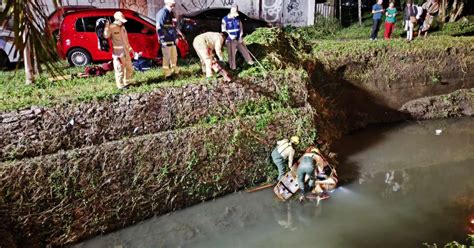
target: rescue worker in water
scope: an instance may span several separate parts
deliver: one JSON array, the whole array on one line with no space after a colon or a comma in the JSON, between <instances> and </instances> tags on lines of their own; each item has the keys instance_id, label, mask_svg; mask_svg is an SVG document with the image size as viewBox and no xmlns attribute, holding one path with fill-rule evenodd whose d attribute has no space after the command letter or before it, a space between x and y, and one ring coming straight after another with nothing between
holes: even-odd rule
<instances>
[{"instance_id":1,"label":"rescue worker in water","mask_svg":"<svg viewBox=\"0 0 474 248\"><path fill-rule=\"evenodd\" d=\"M279 175L278 176L278 180L279 182L285 173L285 162L288 161L288 167L291 168L293 164L293 159L295 154L295 150L292 145L298 145L300 141L299 137L298 136L294 136L289 139L285 139L278 141L276 146L273 150L271 156L274 163L277 166Z\"/></svg>"},{"instance_id":2,"label":"rescue worker in water","mask_svg":"<svg viewBox=\"0 0 474 248\"><path fill-rule=\"evenodd\" d=\"M166 78L179 73L179 69L177 65L177 57L178 57L176 45L178 41L178 35L183 36L181 32L177 29L175 23L176 21L174 15L173 10L176 4L175 0L164 0L165 6L157 12L156 17L156 26L158 37L162 50L163 58L162 65L164 72Z\"/></svg>"},{"instance_id":3,"label":"rescue worker in water","mask_svg":"<svg viewBox=\"0 0 474 248\"><path fill-rule=\"evenodd\" d=\"M330 198L327 191L334 189L337 183L337 175L334 168L330 165L322 155L319 149L311 145L305 152L305 153L299 160L297 166L293 166L296 170L296 175L301 194L299 198L300 201L304 201L308 190L312 189L312 193L318 194L318 200Z\"/></svg>"},{"instance_id":4,"label":"rescue worker in water","mask_svg":"<svg viewBox=\"0 0 474 248\"><path fill-rule=\"evenodd\" d=\"M112 53L113 65L115 73L115 77L116 85L118 89L124 89L128 87L132 82L132 78L134 70L132 65L131 58L130 54L133 54L133 50L129 43L128 38L127 32L123 24L127 22L122 12L119 11L114 14L114 22L111 24L107 23L104 30L104 38L111 38L113 49Z\"/></svg>"}]
</instances>

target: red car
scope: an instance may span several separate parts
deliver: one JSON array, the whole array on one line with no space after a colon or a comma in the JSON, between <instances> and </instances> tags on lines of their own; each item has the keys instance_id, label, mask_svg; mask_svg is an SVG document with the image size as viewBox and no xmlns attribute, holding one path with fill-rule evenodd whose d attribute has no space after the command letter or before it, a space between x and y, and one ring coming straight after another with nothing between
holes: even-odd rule
<instances>
[{"instance_id":1,"label":"red car","mask_svg":"<svg viewBox=\"0 0 474 248\"><path fill-rule=\"evenodd\" d=\"M57 41L58 51L61 58L67 59L70 64L76 66L81 66L98 61L107 61L112 59L112 51L107 52L99 50L98 45L98 39L95 32L96 19L105 18L112 22L115 11L121 11L125 16L128 21L125 24L130 44L135 52L141 52L143 57L149 59L156 59L161 54L160 47L155 28L155 21L145 16L133 11L125 9L91 9L87 10L83 10L66 13L60 29L58 43ZM180 39L177 45L178 51L181 58L185 58L189 51L188 43L184 39Z\"/></svg>"},{"instance_id":2,"label":"red car","mask_svg":"<svg viewBox=\"0 0 474 248\"><path fill-rule=\"evenodd\" d=\"M49 29L52 35L55 37L58 35L61 23L64 18L64 15L68 13L73 11L77 11L85 9L93 9L97 8L95 6L87 5L73 5L69 6L65 6L61 7L58 8L49 15L48 19L48 23Z\"/></svg>"}]
</instances>

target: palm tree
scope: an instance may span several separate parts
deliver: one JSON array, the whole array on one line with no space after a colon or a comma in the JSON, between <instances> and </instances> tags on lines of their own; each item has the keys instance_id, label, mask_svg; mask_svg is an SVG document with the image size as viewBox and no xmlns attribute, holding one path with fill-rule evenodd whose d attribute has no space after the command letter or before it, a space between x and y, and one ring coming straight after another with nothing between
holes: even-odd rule
<instances>
[{"instance_id":1,"label":"palm tree","mask_svg":"<svg viewBox=\"0 0 474 248\"><path fill-rule=\"evenodd\" d=\"M4 7L0 14L0 23L4 23L9 20L12 25L11 29L14 33L14 43L19 53L23 55L25 67L26 84L33 84L35 77L39 72L37 68L39 68L38 63L42 62L46 67L48 71L53 72L58 71L53 63L56 53L54 45L54 39L48 29L46 12L43 9L41 0L11 0L3 1ZM59 1L53 1L57 6Z\"/></svg>"}]
</instances>

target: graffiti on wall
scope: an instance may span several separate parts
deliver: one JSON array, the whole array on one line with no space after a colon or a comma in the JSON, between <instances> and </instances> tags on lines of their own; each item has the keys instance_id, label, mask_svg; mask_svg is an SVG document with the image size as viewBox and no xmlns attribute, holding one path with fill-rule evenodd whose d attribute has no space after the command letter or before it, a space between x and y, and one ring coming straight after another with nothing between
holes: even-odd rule
<instances>
[{"instance_id":1,"label":"graffiti on wall","mask_svg":"<svg viewBox=\"0 0 474 248\"><path fill-rule=\"evenodd\" d=\"M190 1L181 1L182 3L180 4L184 7L189 11L196 11L198 10L210 8L214 4L215 0L192 0Z\"/></svg>"},{"instance_id":2,"label":"graffiti on wall","mask_svg":"<svg viewBox=\"0 0 474 248\"><path fill-rule=\"evenodd\" d=\"M254 0L250 0L250 8L248 14L249 16L254 17L252 16L256 16L258 15L256 10L255 8L255 4Z\"/></svg>"},{"instance_id":3,"label":"graffiti on wall","mask_svg":"<svg viewBox=\"0 0 474 248\"><path fill-rule=\"evenodd\" d=\"M120 8L130 9L142 14L147 15L148 15L148 1L146 0L120 0L119 5Z\"/></svg>"},{"instance_id":4,"label":"graffiti on wall","mask_svg":"<svg viewBox=\"0 0 474 248\"><path fill-rule=\"evenodd\" d=\"M286 7L285 20L284 20L286 24L295 25L297 26L305 23L305 17L304 7L301 3L301 0L288 0Z\"/></svg>"},{"instance_id":5,"label":"graffiti on wall","mask_svg":"<svg viewBox=\"0 0 474 248\"><path fill-rule=\"evenodd\" d=\"M91 6L102 5L106 3L106 0L88 0L88 1Z\"/></svg>"},{"instance_id":6,"label":"graffiti on wall","mask_svg":"<svg viewBox=\"0 0 474 248\"><path fill-rule=\"evenodd\" d=\"M262 5L263 11L263 18L266 20L270 22L276 22L281 21L281 17L282 7L283 3L282 0L263 0L263 7Z\"/></svg>"},{"instance_id":7,"label":"graffiti on wall","mask_svg":"<svg viewBox=\"0 0 474 248\"><path fill-rule=\"evenodd\" d=\"M223 6L225 7L232 6L234 4L234 0L221 0Z\"/></svg>"},{"instance_id":8,"label":"graffiti on wall","mask_svg":"<svg viewBox=\"0 0 474 248\"><path fill-rule=\"evenodd\" d=\"M270 22L281 23L286 25L301 26L305 25L309 16L313 15L314 7L309 6L308 0L217 0L176 0L175 14L179 15L187 13L215 7L216 8L223 7L228 8L234 4L238 4L240 11L254 18L260 18ZM62 6L79 5L88 5L95 6L99 8L122 8L131 9L148 16L154 18L159 9L164 5L163 0L61 0ZM53 0L40 0L45 3L48 14L54 10Z\"/></svg>"}]
</instances>

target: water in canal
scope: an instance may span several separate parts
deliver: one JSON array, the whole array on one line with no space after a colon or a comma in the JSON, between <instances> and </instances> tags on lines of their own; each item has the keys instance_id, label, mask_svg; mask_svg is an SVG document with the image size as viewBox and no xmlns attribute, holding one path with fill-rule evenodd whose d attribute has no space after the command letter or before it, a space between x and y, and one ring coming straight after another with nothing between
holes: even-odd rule
<instances>
[{"instance_id":1,"label":"water in canal","mask_svg":"<svg viewBox=\"0 0 474 248\"><path fill-rule=\"evenodd\" d=\"M128 228L78 244L79 248L94 247L207 247L361 247L423 247L423 242L442 244L452 240L464 241L467 237L468 217L473 214L474 184L474 118L407 123L367 129L347 136L335 144L334 149L339 155L338 169L343 185L335 191L330 199L323 201L318 205L314 202L299 203L294 201L284 203L277 200L270 189L253 193L239 192L163 216L150 219Z\"/></svg>"}]
</instances>

